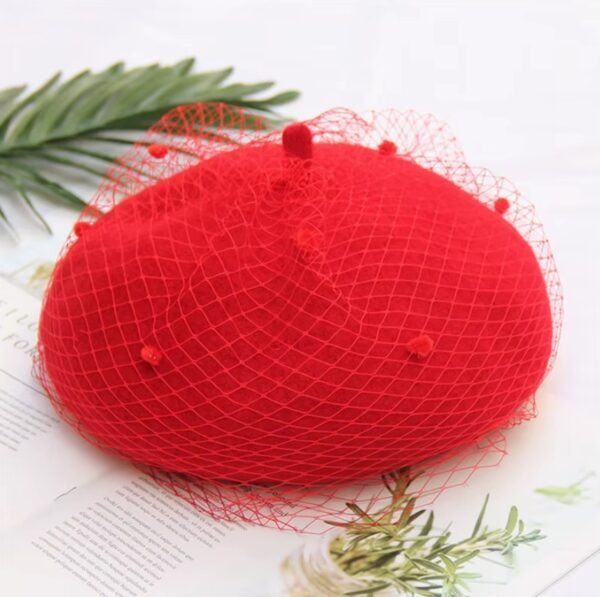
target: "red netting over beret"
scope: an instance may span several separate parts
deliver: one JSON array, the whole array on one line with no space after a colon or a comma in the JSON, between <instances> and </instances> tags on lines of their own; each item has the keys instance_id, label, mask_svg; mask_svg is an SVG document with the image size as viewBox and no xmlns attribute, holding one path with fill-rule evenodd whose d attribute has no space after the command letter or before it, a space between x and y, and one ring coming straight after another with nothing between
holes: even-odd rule
<instances>
[{"instance_id":1,"label":"red netting over beret","mask_svg":"<svg viewBox=\"0 0 600 597\"><path fill-rule=\"evenodd\" d=\"M338 487L393 471L477 442L482 436L530 416L533 396L549 368L556 349L562 303L553 258L532 209L509 183L483 170L471 170L447 129L431 117L389 111L364 117L339 109L277 132L263 132L260 121L224 105L197 105L173 110L112 170L63 251L45 299L40 329L40 375L57 408L86 436L151 470L174 490L210 513L265 523L278 517L272 505L291 487L297 494L334 496ZM261 486L261 498L246 486Z\"/></svg>"}]
</instances>

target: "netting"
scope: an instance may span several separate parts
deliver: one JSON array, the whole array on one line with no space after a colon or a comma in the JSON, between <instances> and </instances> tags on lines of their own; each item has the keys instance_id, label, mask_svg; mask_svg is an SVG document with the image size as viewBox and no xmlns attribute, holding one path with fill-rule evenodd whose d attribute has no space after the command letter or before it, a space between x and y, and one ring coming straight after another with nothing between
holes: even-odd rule
<instances>
[{"instance_id":1,"label":"netting","mask_svg":"<svg viewBox=\"0 0 600 597\"><path fill-rule=\"evenodd\" d=\"M361 117L347 110L333 110L280 131L268 131L260 119L219 103L179 107L168 114L114 166L65 245L44 301L39 338L39 376L57 410L89 440L131 460L176 494L213 516L299 530L343 512L345 501L372 503L386 499L385 474L427 461L421 495L436 493L503 454L501 430L534 415L534 394L555 359L562 311L560 286L550 248L532 208L509 182L481 169L470 168L449 129L429 115L388 111Z\"/></svg>"}]
</instances>

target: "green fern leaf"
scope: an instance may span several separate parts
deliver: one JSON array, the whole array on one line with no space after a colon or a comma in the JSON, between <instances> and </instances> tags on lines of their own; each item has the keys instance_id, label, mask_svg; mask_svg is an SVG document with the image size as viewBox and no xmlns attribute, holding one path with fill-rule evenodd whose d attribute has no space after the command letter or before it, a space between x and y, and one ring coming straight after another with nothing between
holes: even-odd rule
<instances>
[{"instance_id":1,"label":"green fern leaf","mask_svg":"<svg viewBox=\"0 0 600 597\"><path fill-rule=\"evenodd\" d=\"M0 186L13 191L6 197L24 202L32 214L49 233L50 228L37 209L30 192L42 197L50 197L80 208L85 204L84 200L40 169L55 164L78 171L93 178L103 175L107 167L132 141L134 134L144 131L169 110L182 104L206 101L223 102L240 107L246 111L247 122L255 115L275 115L275 109L295 100L299 94L292 90L265 97L261 95L275 85L271 80L254 83L227 83L233 72L232 68L203 72L193 72L194 58L187 58L172 65L164 66L157 64L128 69L121 61L97 73L86 69L63 82L59 72L28 95L24 85L0 90ZM7 226L11 226L5 211L0 204L0 221Z\"/></svg>"}]
</instances>

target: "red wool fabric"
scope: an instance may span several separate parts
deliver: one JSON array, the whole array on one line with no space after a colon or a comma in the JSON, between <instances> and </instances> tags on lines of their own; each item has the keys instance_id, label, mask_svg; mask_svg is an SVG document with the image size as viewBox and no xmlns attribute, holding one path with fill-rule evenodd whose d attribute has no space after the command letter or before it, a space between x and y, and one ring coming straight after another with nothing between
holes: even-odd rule
<instances>
[{"instance_id":1,"label":"red wool fabric","mask_svg":"<svg viewBox=\"0 0 600 597\"><path fill-rule=\"evenodd\" d=\"M508 182L469 168L448 132L430 117L390 112L364 119L348 111L333 111L282 132L265 133L233 108L202 104L173 111L113 170L87 214L63 251L45 299L40 328L40 376L56 406L84 435L140 464L213 482L309 486L371 478L473 442L488 432L528 417L531 399L548 370L556 348L561 302L552 256L531 211ZM497 210L497 198L510 199L510 210ZM147 151L148 141L170 150L165 152Z\"/></svg>"}]
</instances>

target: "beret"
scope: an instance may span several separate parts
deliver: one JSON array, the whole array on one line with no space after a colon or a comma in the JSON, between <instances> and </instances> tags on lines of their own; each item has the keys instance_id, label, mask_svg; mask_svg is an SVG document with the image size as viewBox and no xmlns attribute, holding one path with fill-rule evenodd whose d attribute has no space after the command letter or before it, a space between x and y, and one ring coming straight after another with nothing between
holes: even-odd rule
<instances>
[{"instance_id":1,"label":"beret","mask_svg":"<svg viewBox=\"0 0 600 597\"><path fill-rule=\"evenodd\" d=\"M560 289L552 256L532 209L509 182L468 166L449 131L432 117L390 111L363 117L346 110L332 110L314 119L272 133L242 119L241 112L218 104L181 107L168 115L112 171L66 244L44 300L39 337L41 378L56 406L86 437L137 463L214 482L316 485L373 477L474 442L486 433L530 417L533 395L548 371L557 347L561 307Z\"/></svg>"}]
</instances>

